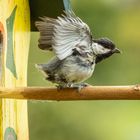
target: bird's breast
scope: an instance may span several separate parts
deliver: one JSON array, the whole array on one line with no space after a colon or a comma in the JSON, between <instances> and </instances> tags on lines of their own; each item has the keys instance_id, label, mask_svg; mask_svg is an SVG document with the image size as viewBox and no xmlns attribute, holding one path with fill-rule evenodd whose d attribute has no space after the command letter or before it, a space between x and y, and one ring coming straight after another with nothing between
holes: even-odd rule
<instances>
[{"instance_id":1,"label":"bird's breast","mask_svg":"<svg viewBox=\"0 0 140 140\"><path fill-rule=\"evenodd\" d=\"M77 83L84 81L90 77L91 77L91 76L93 72L95 67L95 63L92 63L88 61L87 60L82 58L82 59L78 57L70 57L72 58L68 58L64 64L63 72L65 73L66 78L68 82L72 82Z\"/></svg>"}]
</instances>

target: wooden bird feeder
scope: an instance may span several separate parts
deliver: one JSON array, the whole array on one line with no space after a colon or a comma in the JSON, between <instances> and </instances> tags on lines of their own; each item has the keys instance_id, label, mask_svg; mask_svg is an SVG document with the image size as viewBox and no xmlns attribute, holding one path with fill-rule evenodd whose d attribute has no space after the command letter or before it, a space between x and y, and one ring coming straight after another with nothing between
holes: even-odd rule
<instances>
[{"instance_id":1,"label":"wooden bird feeder","mask_svg":"<svg viewBox=\"0 0 140 140\"><path fill-rule=\"evenodd\" d=\"M27 99L44 100L80 100L97 100L106 99L140 99L140 86L136 85L137 86L104 86L88 87L84 89L79 93L74 89L66 89L58 91L58 90L54 88L36 87L27 87L27 68L28 56L30 40L30 32L36 30L34 23L38 18L39 16L43 16L56 17L62 13L64 9L69 11L70 7L69 0L43 0L39 1L31 0L0 0L0 62L0 116L0 140L29 140L28 123L28 118Z\"/></svg>"}]
</instances>

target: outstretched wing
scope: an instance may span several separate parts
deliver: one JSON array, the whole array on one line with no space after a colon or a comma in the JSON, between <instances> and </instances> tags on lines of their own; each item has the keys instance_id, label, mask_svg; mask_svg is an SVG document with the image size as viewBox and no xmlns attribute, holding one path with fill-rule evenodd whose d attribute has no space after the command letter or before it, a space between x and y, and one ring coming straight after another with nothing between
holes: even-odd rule
<instances>
[{"instance_id":1,"label":"outstretched wing","mask_svg":"<svg viewBox=\"0 0 140 140\"><path fill-rule=\"evenodd\" d=\"M51 18L47 17L41 17L41 19L40 17L41 21L36 21L35 24L38 29L40 33L39 43L38 45L40 49L45 50L52 50L52 39L54 32L54 27L56 24L56 19Z\"/></svg>"},{"instance_id":2,"label":"outstretched wing","mask_svg":"<svg viewBox=\"0 0 140 140\"><path fill-rule=\"evenodd\" d=\"M50 47L51 45L53 49L56 54L57 57L61 60L72 54L75 49L80 53L82 53L82 51L84 51L82 46L84 46L88 48L91 44L92 42L92 38L90 30L87 24L83 22L80 18L76 16L73 12L69 11L70 12L65 12L65 15L62 15L62 17L58 17L57 19L43 18L43 21L36 22L36 25L40 32L40 37L39 44L40 48L45 49L50 49Z\"/></svg>"}]
</instances>

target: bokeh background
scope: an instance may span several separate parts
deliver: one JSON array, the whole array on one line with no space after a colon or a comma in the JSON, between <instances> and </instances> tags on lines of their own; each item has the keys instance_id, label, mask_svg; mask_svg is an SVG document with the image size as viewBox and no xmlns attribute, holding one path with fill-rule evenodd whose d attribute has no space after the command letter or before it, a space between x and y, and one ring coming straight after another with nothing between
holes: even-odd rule
<instances>
[{"instance_id":1,"label":"bokeh background","mask_svg":"<svg viewBox=\"0 0 140 140\"><path fill-rule=\"evenodd\" d=\"M34 101L29 101L29 116L30 136L30 140L140 140L140 101L134 101L70 101L66 102ZM140 83L140 0L71 0L73 9L78 16L89 25L93 33L94 38L107 37L114 41L117 47L121 49L123 53L121 55L117 54L106 60L97 65L94 74L87 82L93 85L123 85L136 84ZM46 63L53 54L44 52L38 49L37 45L39 34L35 32L31 34L31 44L29 57L28 78L28 86L52 86L52 84L48 82L43 79L43 75L34 68L35 63Z\"/></svg>"}]
</instances>

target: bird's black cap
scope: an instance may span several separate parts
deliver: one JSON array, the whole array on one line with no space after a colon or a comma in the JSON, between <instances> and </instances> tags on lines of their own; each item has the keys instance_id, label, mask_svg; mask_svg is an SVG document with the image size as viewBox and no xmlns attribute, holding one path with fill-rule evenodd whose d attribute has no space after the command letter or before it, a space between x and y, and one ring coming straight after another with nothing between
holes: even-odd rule
<instances>
[{"instance_id":1,"label":"bird's black cap","mask_svg":"<svg viewBox=\"0 0 140 140\"><path fill-rule=\"evenodd\" d=\"M98 39L94 39L93 42L100 44L101 46L105 46L104 47L112 50L115 49L115 45L112 41L107 38L102 38Z\"/></svg>"}]
</instances>

